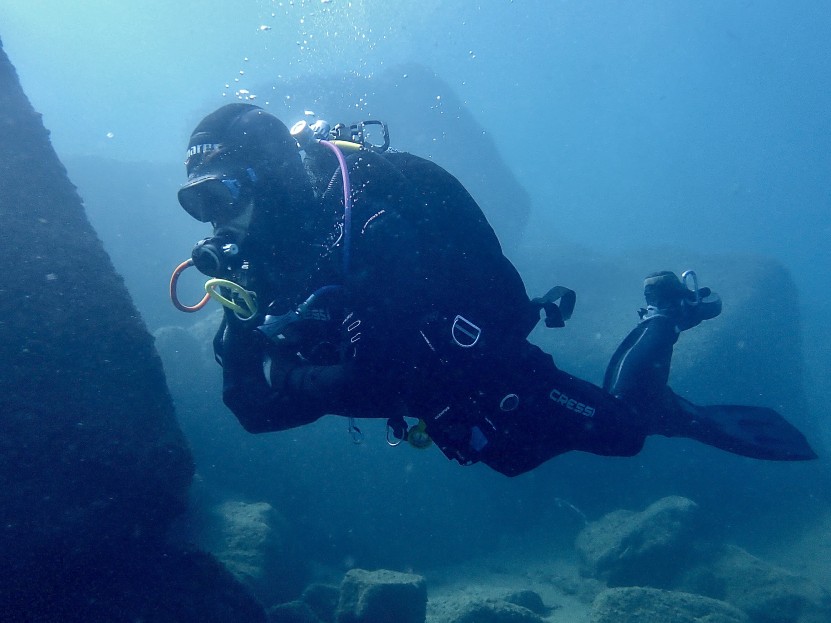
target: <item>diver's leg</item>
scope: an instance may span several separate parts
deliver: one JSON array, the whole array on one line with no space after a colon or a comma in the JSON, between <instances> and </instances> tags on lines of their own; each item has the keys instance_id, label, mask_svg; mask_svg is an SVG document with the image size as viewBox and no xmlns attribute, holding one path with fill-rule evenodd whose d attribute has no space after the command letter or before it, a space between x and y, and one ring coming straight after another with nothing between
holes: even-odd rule
<instances>
[{"instance_id":1,"label":"diver's leg","mask_svg":"<svg viewBox=\"0 0 831 623\"><path fill-rule=\"evenodd\" d=\"M667 384L673 346L681 332L717 315L721 312L721 299L707 288L690 290L672 273L664 272L651 275L645 281L646 310L641 310L642 321L626 338L612 357L604 379L604 389L636 410L639 425L644 426L646 434L690 438L735 454L769 460L807 460L817 457L804 436L775 411L767 408L732 405L698 406L674 394Z\"/></svg>"},{"instance_id":2,"label":"diver's leg","mask_svg":"<svg viewBox=\"0 0 831 623\"><path fill-rule=\"evenodd\" d=\"M623 341L612 357L605 373L603 387L607 392L637 408L642 408L658 399L667 385L674 345L679 337L672 322L663 317L654 317L640 322Z\"/></svg>"},{"instance_id":3,"label":"diver's leg","mask_svg":"<svg viewBox=\"0 0 831 623\"><path fill-rule=\"evenodd\" d=\"M491 405L483 415L478 432L487 443L482 447L478 459L501 473L511 476L521 474L562 453L576 450L611 456L633 456L641 450L647 433L639 417L627 404L594 385L557 369L550 355L527 343L520 358L512 358L511 365L501 377L497 387L490 387L482 401Z\"/></svg>"},{"instance_id":4,"label":"diver's leg","mask_svg":"<svg viewBox=\"0 0 831 623\"><path fill-rule=\"evenodd\" d=\"M477 439L475 459L508 476L515 476L533 469L552 458L569 451L582 451L604 456L632 456L640 452L648 435L683 436L736 454L770 460L807 460L816 456L801 433L771 409L737 406L697 406L677 396L666 385L649 408L637 409L600 388L556 368L550 356L529 343L521 359L511 358L511 366L496 383L477 393L476 405L481 414L469 437Z\"/></svg>"},{"instance_id":5,"label":"diver's leg","mask_svg":"<svg viewBox=\"0 0 831 623\"><path fill-rule=\"evenodd\" d=\"M717 316L721 310L721 299L707 288L697 289L696 277L691 272L695 290L691 290L673 273L666 270L648 275L644 283L644 295L648 306L640 311L642 321L624 340L613 355L605 374L603 386L605 390L641 410L660 400L664 393L669 375L673 347L681 331L697 326L702 321Z\"/></svg>"}]
</instances>

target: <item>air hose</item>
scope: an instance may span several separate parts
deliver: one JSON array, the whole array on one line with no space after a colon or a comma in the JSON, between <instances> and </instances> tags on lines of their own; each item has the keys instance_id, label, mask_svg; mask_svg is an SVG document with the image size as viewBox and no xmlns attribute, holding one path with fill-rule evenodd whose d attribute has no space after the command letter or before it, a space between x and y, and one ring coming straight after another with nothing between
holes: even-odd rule
<instances>
[{"instance_id":1,"label":"air hose","mask_svg":"<svg viewBox=\"0 0 831 623\"><path fill-rule=\"evenodd\" d=\"M351 248L352 212L351 186L346 162L342 152L338 145L327 140L319 139L318 142L332 151L337 158L343 182L344 197L343 254L343 273L344 277L349 274L349 265Z\"/></svg>"}]
</instances>

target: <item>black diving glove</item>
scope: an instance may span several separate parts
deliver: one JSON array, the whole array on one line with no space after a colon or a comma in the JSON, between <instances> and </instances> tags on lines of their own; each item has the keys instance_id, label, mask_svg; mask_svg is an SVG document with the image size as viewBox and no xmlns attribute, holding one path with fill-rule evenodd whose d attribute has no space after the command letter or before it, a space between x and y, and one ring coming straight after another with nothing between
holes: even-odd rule
<instances>
[{"instance_id":1,"label":"black diving glove","mask_svg":"<svg viewBox=\"0 0 831 623\"><path fill-rule=\"evenodd\" d=\"M290 391L288 380L291 372L304 364L295 347L288 344L278 344L270 343L265 346L263 357L263 372L267 383L275 392L284 393Z\"/></svg>"}]
</instances>

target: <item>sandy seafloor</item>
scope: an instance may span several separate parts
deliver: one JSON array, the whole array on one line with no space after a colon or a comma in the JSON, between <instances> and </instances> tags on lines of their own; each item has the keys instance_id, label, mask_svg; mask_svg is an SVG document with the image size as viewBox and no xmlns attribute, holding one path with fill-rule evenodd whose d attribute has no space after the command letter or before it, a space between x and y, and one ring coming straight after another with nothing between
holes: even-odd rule
<instances>
[{"instance_id":1,"label":"sandy seafloor","mask_svg":"<svg viewBox=\"0 0 831 623\"><path fill-rule=\"evenodd\" d=\"M490 599L501 599L510 594L522 590L532 590L539 594L544 604L552 609L548 616L551 621L572 621L576 623L588 621L592 599L604 587L600 582L580 577L576 559L556 558L545 560L530 552L500 551L452 569L430 571L427 576L428 586L428 598L427 621L431 623L442 623L451 619L463 607L472 601L484 601Z\"/></svg>"},{"instance_id":2,"label":"sandy seafloor","mask_svg":"<svg viewBox=\"0 0 831 623\"><path fill-rule=\"evenodd\" d=\"M427 623L444 623L455 617L464 606L473 601L500 599L518 591L531 590L539 594L544 604L551 609L545 619L555 622L589 623L593 599L606 588L604 582L581 576L577 552L556 551L547 556L544 551L530 543L505 543L489 554L456 566L425 571L428 589ZM826 590L831 590L831 515L819 519L815 526L791 538L784 536L780 542L765 551L756 550L749 553L785 570L811 580Z\"/></svg>"}]
</instances>

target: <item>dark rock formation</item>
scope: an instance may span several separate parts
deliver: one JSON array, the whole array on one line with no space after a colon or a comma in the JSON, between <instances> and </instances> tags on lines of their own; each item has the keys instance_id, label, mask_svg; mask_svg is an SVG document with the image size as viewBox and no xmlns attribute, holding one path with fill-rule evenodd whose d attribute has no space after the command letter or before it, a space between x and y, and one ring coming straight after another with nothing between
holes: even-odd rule
<instances>
[{"instance_id":1,"label":"dark rock formation","mask_svg":"<svg viewBox=\"0 0 831 623\"><path fill-rule=\"evenodd\" d=\"M0 285L0 359L4 368L0 380L3 426L0 472L2 476L3 553L23 547L26 551L71 542L88 550L98 550L107 543L130 542L147 534L162 534L169 521L183 509L192 471L190 456L175 420L160 361L154 350L152 340L84 214L82 204L51 147L46 130L20 90L12 67L4 55L0 60L0 211L4 242L0 247L2 264L9 268Z\"/></svg>"},{"instance_id":2,"label":"dark rock formation","mask_svg":"<svg viewBox=\"0 0 831 623\"><path fill-rule=\"evenodd\" d=\"M159 359L144 324L85 215L83 205L50 144L48 134L20 88L16 73L0 46L0 261L6 270L0 285L0 546L0 610L5 620L159 620L260 621L264 614L216 562L206 555L180 552L166 544L167 527L184 508L193 469L191 457L176 421Z\"/></svg>"},{"instance_id":3,"label":"dark rock formation","mask_svg":"<svg viewBox=\"0 0 831 623\"><path fill-rule=\"evenodd\" d=\"M339 587L327 584L314 583L306 587L301 596L301 601L308 605L318 618L323 621L329 623L334 622L339 598Z\"/></svg>"},{"instance_id":4,"label":"dark rock formation","mask_svg":"<svg viewBox=\"0 0 831 623\"><path fill-rule=\"evenodd\" d=\"M302 590L306 572L303 559L298 555L294 537L285 518L266 502L250 503L230 499L212 508L196 541L199 546L211 553L266 606L280 603L295 596Z\"/></svg>"},{"instance_id":5,"label":"dark rock formation","mask_svg":"<svg viewBox=\"0 0 831 623\"><path fill-rule=\"evenodd\" d=\"M367 571L360 569L353 569L346 573L341 585L339 604L336 613L336 623L424 623L426 616L427 593L425 579L421 576L385 570Z\"/></svg>"}]
</instances>

